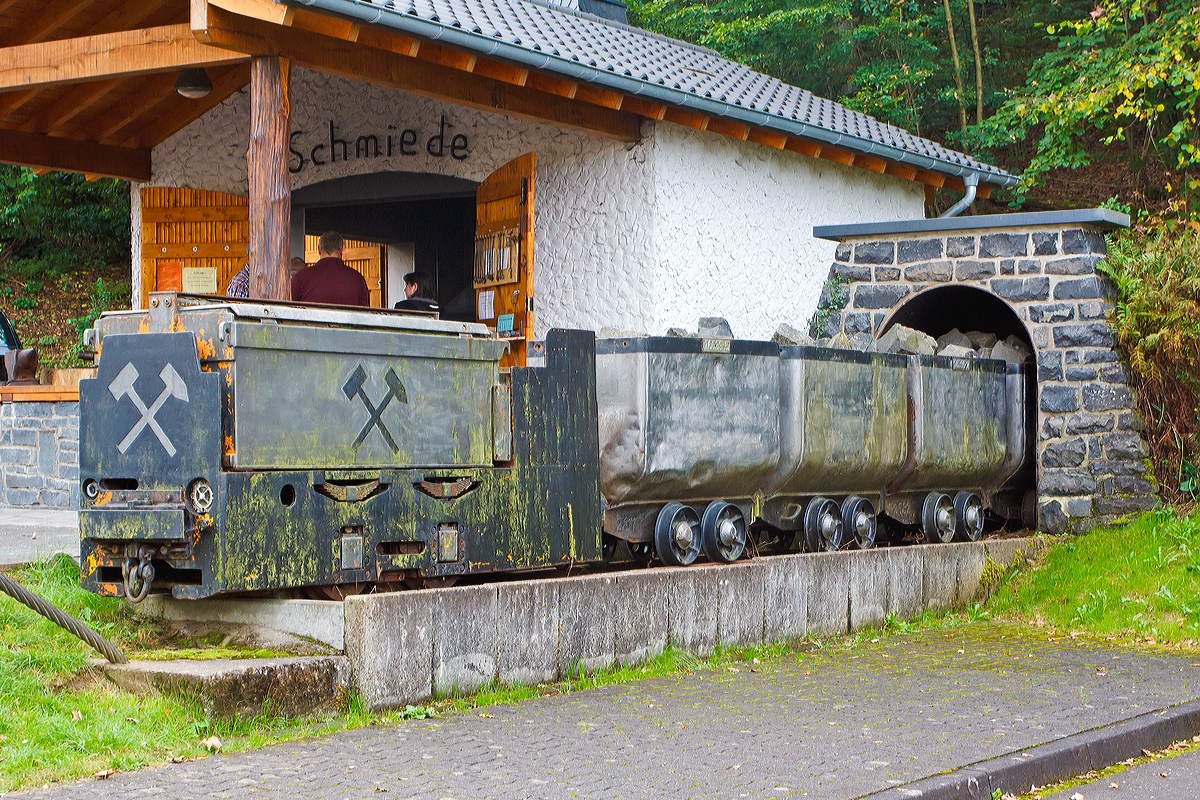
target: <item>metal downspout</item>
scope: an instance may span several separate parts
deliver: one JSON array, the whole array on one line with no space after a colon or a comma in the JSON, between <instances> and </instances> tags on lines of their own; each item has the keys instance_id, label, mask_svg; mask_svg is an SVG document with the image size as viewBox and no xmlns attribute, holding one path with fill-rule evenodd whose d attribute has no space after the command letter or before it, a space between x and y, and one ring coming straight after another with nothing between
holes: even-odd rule
<instances>
[{"instance_id":1,"label":"metal downspout","mask_svg":"<svg viewBox=\"0 0 1200 800\"><path fill-rule=\"evenodd\" d=\"M948 218L957 216L969 207L970 207L976 198L979 177L978 173L973 172L963 177L964 184L966 188L966 193L964 197L953 206L945 212L938 218Z\"/></svg>"}]
</instances>

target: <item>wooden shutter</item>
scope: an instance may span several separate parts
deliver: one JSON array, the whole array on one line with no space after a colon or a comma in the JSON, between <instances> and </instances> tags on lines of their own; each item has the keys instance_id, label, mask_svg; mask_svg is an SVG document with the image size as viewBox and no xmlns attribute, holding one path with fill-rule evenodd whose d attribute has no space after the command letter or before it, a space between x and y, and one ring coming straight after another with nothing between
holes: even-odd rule
<instances>
[{"instance_id":1,"label":"wooden shutter","mask_svg":"<svg viewBox=\"0 0 1200 800\"><path fill-rule=\"evenodd\" d=\"M502 362L501 367L526 364L526 344L533 331L534 245L534 153L528 153L506 164L486 178L477 189L477 217L474 268L477 313L483 310L478 319L511 341L512 349ZM489 306L492 313L486 316Z\"/></svg>"},{"instance_id":2,"label":"wooden shutter","mask_svg":"<svg viewBox=\"0 0 1200 800\"><path fill-rule=\"evenodd\" d=\"M184 267L215 267L217 271L217 293L223 293L230 279L246 264L249 238L248 198L221 193L183 188L156 187L141 189L142 260L141 269L142 282L141 307L146 309L149 291L157 290L158 265L176 262Z\"/></svg>"},{"instance_id":3,"label":"wooden shutter","mask_svg":"<svg viewBox=\"0 0 1200 800\"><path fill-rule=\"evenodd\" d=\"M362 274L367 284L370 294L370 303L372 307L382 307L386 293L384 283L386 272L386 247L377 243L345 239L343 243L343 259L344 263ZM310 266L319 260L318 246L319 236L305 236L305 262Z\"/></svg>"}]
</instances>

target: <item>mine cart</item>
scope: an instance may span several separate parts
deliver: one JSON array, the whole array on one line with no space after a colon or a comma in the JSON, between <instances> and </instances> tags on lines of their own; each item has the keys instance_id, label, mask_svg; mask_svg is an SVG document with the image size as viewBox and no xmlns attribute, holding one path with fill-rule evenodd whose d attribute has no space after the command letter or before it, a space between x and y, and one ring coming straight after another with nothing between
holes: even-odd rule
<instances>
[{"instance_id":1,"label":"mine cart","mask_svg":"<svg viewBox=\"0 0 1200 800\"><path fill-rule=\"evenodd\" d=\"M733 561L742 554L754 501L776 468L779 451L779 346L769 342L671 337L634 337L596 340L597 387L602 490L606 501L605 530L621 540L643 547L654 541L660 559L667 564L690 564L703 550L711 561Z\"/></svg>"},{"instance_id":2,"label":"mine cart","mask_svg":"<svg viewBox=\"0 0 1200 800\"><path fill-rule=\"evenodd\" d=\"M845 538L866 549L875 543L877 507L881 489L902 470L907 454L907 357L900 355L803 346L784 346L779 349L781 383L781 451L778 467L767 489L768 500L763 505L762 518L778 528L804 531L806 550L837 549Z\"/></svg>"},{"instance_id":3,"label":"mine cart","mask_svg":"<svg viewBox=\"0 0 1200 800\"><path fill-rule=\"evenodd\" d=\"M335 596L376 586L446 584L468 573L541 567L600 558L600 504L597 469L593 334L551 331L543 369L498 369L508 345L492 337L485 326L386 311L306 306L163 293L150 295L149 310L104 314L87 338L98 354L98 376L80 384L83 584L92 590L137 600L154 591L182 598L303 588L315 596Z\"/></svg>"}]
</instances>

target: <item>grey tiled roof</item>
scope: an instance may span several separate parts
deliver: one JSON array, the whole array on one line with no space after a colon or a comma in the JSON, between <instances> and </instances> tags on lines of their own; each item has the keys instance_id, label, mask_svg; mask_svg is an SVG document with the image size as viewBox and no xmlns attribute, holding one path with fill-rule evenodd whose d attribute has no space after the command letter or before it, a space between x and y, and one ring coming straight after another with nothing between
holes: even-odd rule
<instances>
[{"instance_id":1,"label":"grey tiled roof","mask_svg":"<svg viewBox=\"0 0 1200 800\"><path fill-rule=\"evenodd\" d=\"M616 22L570 10L565 0L542 0L547 4L515 0L288 0L414 35L572 80L586 82L626 94L793 135L797 135L953 175L978 174L981 181L996 184L1016 183L1008 173L905 131L724 58L710 50Z\"/></svg>"}]
</instances>

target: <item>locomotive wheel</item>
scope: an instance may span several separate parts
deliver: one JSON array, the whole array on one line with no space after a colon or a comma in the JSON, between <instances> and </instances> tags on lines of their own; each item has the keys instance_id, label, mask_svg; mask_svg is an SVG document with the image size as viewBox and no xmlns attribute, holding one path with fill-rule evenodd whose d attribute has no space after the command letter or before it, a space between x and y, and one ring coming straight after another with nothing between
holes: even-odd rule
<instances>
[{"instance_id":1,"label":"locomotive wheel","mask_svg":"<svg viewBox=\"0 0 1200 800\"><path fill-rule=\"evenodd\" d=\"M955 539L959 541L978 541L982 535L984 524L984 509L980 498L976 493L961 491L956 494L953 503L955 522Z\"/></svg>"},{"instance_id":2,"label":"locomotive wheel","mask_svg":"<svg viewBox=\"0 0 1200 800\"><path fill-rule=\"evenodd\" d=\"M841 508L841 514L846 537L852 536L859 549L869 549L875 546L877 537L877 525L875 509L868 499L855 496L849 496L843 502Z\"/></svg>"},{"instance_id":3,"label":"locomotive wheel","mask_svg":"<svg viewBox=\"0 0 1200 800\"><path fill-rule=\"evenodd\" d=\"M701 546L701 529L700 520L695 510L675 501L664 506L657 518L655 529L655 548L659 558L667 566L687 566L694 562L699 554Z\"/></svg>"},{"instance_id":4,"label":"locomotive wheel","mask_svg":"<svg viewBox=\"0 0 1200 800\"><path fill-rule=\"evenodd\" d=\"M925 499L922 508L921 519L924 538L927 543L948 543L953 540L956 528L953 502L948 495L932 492Z\"/></svg>"},{"instance_id":5,"label":"locomotive wheel","mask_svg":"<svg viewBox=\"0 0 1200 800\"><path fill-rule=\"evenodd\" d=\"M843 538L843 522L840 508L836 502L822 497L816 497L809 502L804 515L804 536L806 551L811 552L825 551L830 552L840 549Z\"/></svg>"},{"instance_id":6,"label":"locomotive wheel","mask_svg":"<svg viewBox=\"0 0 1200 800\"><path fill-rule=\"evenodd\" d=\"M734 505L721 500L710 502L705 511L701 522L702 544L703 550L709 561L716 562L731 563L739 559L745 549L747 538L747 530L745 520L740 510Z\"/></svg>"}]
</instances>

